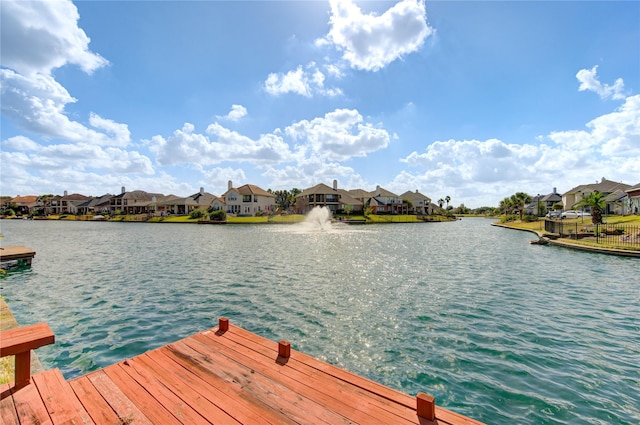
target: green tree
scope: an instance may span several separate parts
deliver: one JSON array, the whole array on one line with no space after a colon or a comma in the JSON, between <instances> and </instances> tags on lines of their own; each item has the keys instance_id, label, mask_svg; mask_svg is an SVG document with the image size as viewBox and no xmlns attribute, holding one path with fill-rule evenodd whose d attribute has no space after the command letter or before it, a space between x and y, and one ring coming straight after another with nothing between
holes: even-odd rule
<instances>
[{"instance_id":1,"label":"green tree","mask_svg":"<svg viewBox=\"0 0 640 425\"><path fill-rule=\"evenodd\" d=\"M510 197L512 204L518 211L520 220L522 220L525 205L532 201L532 197L524 192L518 192Z\"/></svg>"},{"instance_id":2,"label":"green tree","mask_svg":"<svg viewBox=\"0 0 640 425\"><path fill-rule=\"evenodd\" d=\"M606 203L605 199L606 195L596 190L583 197L580 201L573 205L573 208L591 208L591 218L593 224L602 224L602 211L606 208Z\"/></svg>"},{"instance_id":3,"label":"green tree","mask_svg":"<svg viewBox=\"0 0 640 425\"><path fill-rule=\"evenodd\" d=\"M443 207L444 201L445 200L441 198L438 200L438 204L441 210Z\"/></svg>"},{"instance_id":4,"label":"green tree","mask_svg":"<svg viewBox=\"0 0 640 425\"><path fill-rule=\"evenodd\" d=\"M447 210L449 210L449 203L451 200L451 198L448 194L445 198L445 199L447 206Z\"/></svg>"}]
</instances>

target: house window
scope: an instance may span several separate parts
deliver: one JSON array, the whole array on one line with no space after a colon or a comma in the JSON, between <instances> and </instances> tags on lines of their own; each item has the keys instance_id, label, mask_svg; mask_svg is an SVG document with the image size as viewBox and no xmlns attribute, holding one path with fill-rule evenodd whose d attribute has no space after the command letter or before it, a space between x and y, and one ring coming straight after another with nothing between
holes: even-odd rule
<instances>
[{"instance_id":1,"label":"house window","mask_svg":"<svg viewBox=\"0 0 640 425\"><path fill-rule=\"evenodd\" d=\"M309 202L312 203L314 202L314 194L310 194L309 196L308 194L309 200Z\"/></svg>"},{"instance_id":2,"label":"house window","mask_svg":"<svg viewBox=\"0 0 640 425\"><path fill-rule=\"evenodd\" d=\"M251 202L251 195L243 195L243 202Z\"/></svg>"}]
</instances>

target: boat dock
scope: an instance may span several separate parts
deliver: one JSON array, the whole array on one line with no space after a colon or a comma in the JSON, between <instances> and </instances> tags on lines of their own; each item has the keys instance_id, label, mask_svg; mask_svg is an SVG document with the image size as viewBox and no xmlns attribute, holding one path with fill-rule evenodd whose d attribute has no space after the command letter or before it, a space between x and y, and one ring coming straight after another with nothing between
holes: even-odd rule
<instances>
[{"instance_id":1,"label":"boat dock","mask_svg":"<svg viewBox=\"0 0 640 425\"><path fill-rule=\"evenodd\" d=\"M0 417L3 424L45 423L112 424L324 424L469 424L481 424L474 420L435 405L433 397L423 392L414 397L331 365L292 349L288 341L274 342L233 325L225 318L221 318L218 326L80 377L66 381L58 369L49 370L32 376L26 385L18 386L7 384L1 386Z\"/></svg>"},{"instance_id":2,"label":"boat dock","mask_svg":"<svg viewBox=\"0 0 640 425\"><path fill-rule=\"evenodd\" d=\"M0 248L0 263L4 263L14 261L24 261L26 265L30 266L34 257L35 257L36 252L24 246L4 246Z\"/></svg>"}]
</instances>

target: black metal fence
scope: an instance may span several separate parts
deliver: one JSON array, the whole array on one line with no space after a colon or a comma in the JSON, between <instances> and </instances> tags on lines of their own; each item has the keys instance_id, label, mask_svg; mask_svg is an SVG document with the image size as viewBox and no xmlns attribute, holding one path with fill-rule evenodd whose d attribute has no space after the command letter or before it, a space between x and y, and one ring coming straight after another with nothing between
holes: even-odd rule
<instances>
[{"instance_id":1,"label":"black metal fence","mask_svg":"<svg viewBox=\"0 0 640 425\"><path fill-rule=\"evenodd\" d=\"M590 222L583 222L580 220L569 222L565 222L562 220L545 220L545 231L556 236L561 238L582 239L586 241L593 242L604 247L635 248L640 248L640 226L636 225L608 224L597 224L595 225Z\"/></svg>"}]
</instances>

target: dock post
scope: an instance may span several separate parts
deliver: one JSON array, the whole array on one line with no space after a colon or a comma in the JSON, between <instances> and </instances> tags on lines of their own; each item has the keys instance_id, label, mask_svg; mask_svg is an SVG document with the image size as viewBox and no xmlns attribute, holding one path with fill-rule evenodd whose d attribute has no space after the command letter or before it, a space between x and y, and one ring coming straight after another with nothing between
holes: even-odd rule
<instances>
[{"instance_id":1,"label":"dock post","mask_svg":"<svg viewBox=\"0 0 640 425\"><path fill-rule=\"evenodd\" d=\"M219 320L219 331L223 332L228 331L229 327L229 319L225 317L221 317Z\"/></svg>"},{"instance_id":2,"label":"dock post","mask_svg":"<svg viewBox=\"0 0 640 425\"><path fill-rule=\"evenodd\" d=\"M417 415L428 420L435 420L435 399L432 395L419 392L417 395Z\"/></svg>"},{"instance_id":3,"label":"dock post","mask_svg":"<svg viewBox=\"0 0 640 425\"><path fill-rule=\"evenodd\" d=\"M290 344L289 342L285 340L281 340L279 343L278 348L278 356L285 358L289 358L290 356Z\"/></svg>"}]
</instances>

